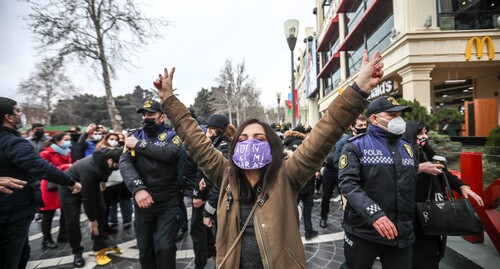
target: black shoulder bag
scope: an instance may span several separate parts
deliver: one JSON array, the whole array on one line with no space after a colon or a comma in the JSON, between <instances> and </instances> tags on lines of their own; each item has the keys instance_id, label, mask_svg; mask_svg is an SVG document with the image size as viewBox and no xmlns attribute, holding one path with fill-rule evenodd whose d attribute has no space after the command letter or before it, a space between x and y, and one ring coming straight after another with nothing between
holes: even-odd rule
<instances>
[{"instance_id":1,"label":"black shoulder bag","mask_svg":"<svg viewBox=\"0 0 500 269\"><path fill-rule=\"evenodd\" d=\"M467 198L454 199L449 182L445 174L442 173L445 185L445 189L444 191L447 195L449 200L441 201L437 201L431 200L432 184L430 184L426 201L416 203L419 221L422 227L424 235L450 235L454 236L463 235L477 235L483 233L483 227L477 214ZM434 176L433 180L437 180L436 176Z\"/></svg>"}]
</instances>

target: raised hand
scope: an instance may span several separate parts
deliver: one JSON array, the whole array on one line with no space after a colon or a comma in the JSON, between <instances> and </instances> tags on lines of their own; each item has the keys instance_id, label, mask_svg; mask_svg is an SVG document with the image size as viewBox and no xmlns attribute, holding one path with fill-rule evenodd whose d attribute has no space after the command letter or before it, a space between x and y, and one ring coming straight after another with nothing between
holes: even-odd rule
<instances>
[{"instance_id":1,"label":"raised hand","mask_svg":"<svg viewBox=\"0 0 500 269\"><path fill-rule=\"evenodd\" d=\"M364 49L362 63L358 76L355 81L359 88L364 91L368 93L379 83L384 73L382 69L384 65L381 61L382 58L380 52L376 51L371 60L369 60L368 51Z\"/></svg>"},{"instance_id":2,"label":"raised hand","mask_svg":"<svg viewBox=\"0 0 500 269\"><path fill-rule=\"evenodd\" d=\"M159 96L162 101L169 97L173 95L173 89L172 82L175 71L175 67L173 67L169 73L167 68L164 68L164 75L159 74L159 78L154 81L153 84L158 91Z\"/></svg>"}]
</instances>

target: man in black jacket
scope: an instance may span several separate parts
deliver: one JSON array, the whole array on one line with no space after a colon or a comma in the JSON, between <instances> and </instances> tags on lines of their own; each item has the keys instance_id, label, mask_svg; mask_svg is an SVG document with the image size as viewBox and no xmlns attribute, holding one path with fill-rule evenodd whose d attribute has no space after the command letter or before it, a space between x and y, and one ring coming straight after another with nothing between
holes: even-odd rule
<instances>
[{"instance_id":1,"label":"man in black jacket","mask_svg":"<svg viewBox=\"0 0 500 269\"><path fill-rule=\"evenodd\" d=\"M371 268L375 259L379 256L384 268L412 268L412 244L415 239L413 231L413 222L415 206L415 190L418 166L411 143L400 138L404 132L406 124L401 117L402 112L411 110L410 107L400 106L394 98L385 96L374 100L369 104L367 113L370 123L367 133L351 138L344 147L338 162L340 187L342 195L346 198L347 204L342 225L345 231L344 242L345 265L349 268Z\"/></svg>"},{"instance_id":2,"label":"man in black jacket","mask_svg":"<svg viewBox=\"0 0 500 269\"><path fill-rule=\"evenodd\" d=\"M25 268L29 258L30 249L28 239L29 226L33 219L34 215L38 210L41 202L40 185L40 178L60 185L69 186L73 193L78 193L81 189L81 185L73 180L67 175L39 156L35 151L30 142L20 136L18 130L25 124L26 118L16 101L8 98L0 97L0 177L11 177L28 182L24 187L11 189L11 194L0 192L0 268Z\"/></svg>"},{"instance_id":3,"label":"man in black jacket","mask_svg":"<svg viewBox=\"0 0 500 269\"><path fill-rule=\"evenodd\" d=\"M135 230L138 246L140 252L139 259L142 268L175 268L176 260L176 247L175 243L179 225L177 217L179 206L178 164L181 151L182 142L172 129L165 124L166 117L162 111L158 102L148 100L137 112L142 114L143 122L143 127L134 131L132 135L126 138L125 142L126 150L120 158L120 170L125 183L133 195L135 202Z\"/></svg>"}]
</instances>

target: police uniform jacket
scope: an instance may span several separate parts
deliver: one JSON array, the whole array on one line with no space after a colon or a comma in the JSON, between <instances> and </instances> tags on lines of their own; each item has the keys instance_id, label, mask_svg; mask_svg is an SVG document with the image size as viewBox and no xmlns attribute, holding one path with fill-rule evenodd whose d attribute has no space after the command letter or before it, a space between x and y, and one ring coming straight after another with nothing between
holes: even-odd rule
<instances>
[{"instance_id":1,"label":"police uniform jacket","mask_svg":"<svg viewBox=\"0 0 500 269\"><path fill-rule=\"evenodd\" d=\"M391 134L376 126L370 125L367 133L350 139L343 149L339 161L339 178L341 191L347 200L347 206L344 214L343 227L346 233L352 234L367 240L385 245L403 248L411 245L414 241L413 224L415 205L415 193L418 165L411 143L403 139L392 138ZM371 224L382 216L386 216L394 223L399 235L393 239L382 238Z\"/></svg>"},{"instance_id":2,"label":"police uniform jacket","mask_svg":"<svg viewBox=\"0 0 500 269\"><path fill-rule=\"evenodd\" d=\"M299 190L321 166L324 159L330 150L332 146L367 105L366 99L349 87L330 104L325 114L301 145L290 158L283 161L277 175L274 185L268 189L264 190L265 197L255 211L253 218L255 234L264 268L307 268L304 249L300 235L298 210L296 204L297 194ZM239 195L239 181L230 179L230 168L228 160L217 150L213 146L210 140L205 135L184 105L173 95L163 101L162 106L163 110L174 125L177 133L182 139L188 153L199 165L208 178L221 188L217 211L218 230L216 239L217 251L216 263L219 265L240 232L241 217ZM242 251L240 240L229 256L223 268L239 268ZM230 190L233 199L228 199L228 190ZM226 201L231 201L228 207Z\"/></svg>"},{"instance_id":3,"label":"police uniform jacket","mask_svg":"<svg viewBox=\"0 0 500 269\"><path fill-rule=\"evenodd\" d=\"M133 195L138 191L142 189L146 189L152 197L155 205L165 202L174 201L178 201L179 197L178 168L178 163L181 153L180 151L182 142L172 129L164 125L159 125L151 132L147 133L143 130L139 129L133 132L134 136L139 139L134 150L126 150L122 155L120 159L120 171L125 183Z\"/></svg>"}]
</instances>

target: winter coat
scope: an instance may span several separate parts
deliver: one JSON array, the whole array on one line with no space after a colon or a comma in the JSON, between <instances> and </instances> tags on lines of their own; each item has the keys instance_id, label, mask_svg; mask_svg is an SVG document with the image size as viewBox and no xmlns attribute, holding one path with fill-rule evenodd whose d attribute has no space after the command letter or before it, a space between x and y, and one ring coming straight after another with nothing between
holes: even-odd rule
<instances>
[{"instance_id":1,"label":"winter coat","mask_svg":"<svg viewBox=\"0 0 500 269\"><path fill-rule=\"evenodd\" d=\"M374 125L370 125L367 133L351 138L343 148L339 161L339 184L341 192L347 200L347 204L342 225L345 232L382 245L404 248L410 246L414 241L413 225L415 206L415 191L418 167L418 160L410 142L404 139L391 138L388 132ZM392 239L381 236L371 224L384 215L394 223L399 235Z\"/></svg>"},{"instance_id":2,"label":"winter coat","mask_svg":"<svg viewBox=\"0 0 500 269\"><path fill-rule=\"evenodd\" d=\"M26 138L32 145L33 146L36 153L39 153L43 151L45 147L45 143L50 140L51 140L51 137L46 135L44 135L44 136L39 139L38 139L35 137L30 137Z\"/></svg>"},{"instance_id":3,"label":"winter coat","mask_svg":"<svg viewBox=\"0 0 500 269\"><path fill-rule=\"evenodd\" d=\"M319 170L325 157L333 145L366 106L369 102L349 87L328 106L328 110L309 135L303 142L290 159L284 160L278 172L278 177L271 188L264 190L267 198L262 204L256 208L253 218L256 236L264 268L306 268L306 261L304 249L300 235L298 210L296 204L297 195L298 191L315 172ZM231 173L228 160L215 148L199 127L186 108L174 95L163 101L162 106L163 110L174 125L177 133L183 141L187 151L190 155L199 165L209 179L221 188L217 212L218 229L216 242L217 248L217 265L219 265L240 232L240 226L241 218L238 181L230 180L229 174ZM240 240L222 268L238 268L240 264L240 257L242 253ZM228 211L226 208L227 190L229 185L231 190L233 199Z\"/></svg>"},{"instance_id":4,"label":"winter coat","mask_svg":"<svg viewBox=\"0 0 500 269\"><path fill-rule=\"evenodd\" d=\"M157 127L154 131L147 133L139 129L132 134L140 140L135 144L134 154L130 149L123 153L120 159L120 171L124 181L134 197L136 192L142 189L146 189L152 197L154 202L153 206L179 199L180 187L178 175L182 176L184 171L179 171L179 161L184 165L184 160L182 142L172 129L164 125Z\"/></svg>"},{"instance_id":5,"label":"winter coat","mask_svg":"<svg viewBox=\"0 0 500 269\"><path fill-rule=\"evenodd\" d=\"M58 192L57 190L53 191L49 191L47 188L48 184L48 180L41 180L40 186L43 204L43 207L39 209L43 211L46 210L54 210L60 208L60 204ZM72 163L71 155L69 153L66 157L61 154L57 152L51 147L46 147L40 154L40 156L51 163L59 169L62 170L63 165L67 165Z\"/></svg>"},{"instance_id":6,"label":"winter coat","mask_svg":"<svg viewBox=\"0 0 500 269\"><path fill-rule=\"evenodd\" d=\"M284 137L283 143L285 148L292 151L295 151L305 138L307 136L301 132L295 131L290 130L285 132Z\"/></svg>"},{"instance_id":7,"label":"winter coat","mask_svg":"<svg viewBox=\"0 0 500 269\"><path fill-rule=\"evenodd\" d=\"M9 177L20 179L29 182L21 189L10 189L14 192L11 194L0 193L0 223L13 222L20 219L34 215L38 210L41 202L40 195L40 185L39 181L44 178L52 182L65 186L74 185L75 183L67 174L59 170L54 166L39 156L34 150L30 142L21 137L17 131L7 127L0 126L0 176Z\"/></svg>"}]
</instances>

